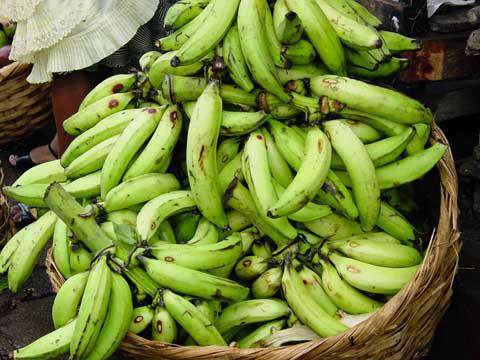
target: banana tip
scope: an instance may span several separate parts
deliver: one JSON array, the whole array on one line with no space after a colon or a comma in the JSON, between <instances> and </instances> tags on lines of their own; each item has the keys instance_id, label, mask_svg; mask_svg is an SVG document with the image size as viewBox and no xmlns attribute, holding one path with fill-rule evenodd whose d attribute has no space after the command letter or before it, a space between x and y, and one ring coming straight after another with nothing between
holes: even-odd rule
<instances>
[{"instance_id":1,"label":"banana tip","mask_svg":"<svg viewBox=\"0 0 480 360\"><path fill-rule=\"evenodd\" d=\"M171 59L170 63L172 67L178 67L180 64L180 59L176 56L175 56Z\"/></svg>"}]
</instances>

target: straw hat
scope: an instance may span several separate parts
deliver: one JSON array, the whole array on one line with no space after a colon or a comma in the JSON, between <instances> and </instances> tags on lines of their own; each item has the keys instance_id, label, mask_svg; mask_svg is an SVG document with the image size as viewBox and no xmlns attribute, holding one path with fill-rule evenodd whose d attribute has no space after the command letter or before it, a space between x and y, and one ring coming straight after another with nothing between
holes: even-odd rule
<instances>
[{"instance_id":1,"label":"straw hat","mask_svg":"<svg viewBox=\"0 0 480 360\"><path fill-rule=\"evenodd\" d=\"M11 60L33 63L33 69L27 80L32 83L39 83L51 80L53 73L70 71L82 69L97 63L125 45L137 32L138 28L149 21L157 9L159 0L77 0L73 1L55 0L21 0L25 2L35 3L35 9L29 18L19 21L15 38L12 47Z\"/></svg>"}]
</instances>

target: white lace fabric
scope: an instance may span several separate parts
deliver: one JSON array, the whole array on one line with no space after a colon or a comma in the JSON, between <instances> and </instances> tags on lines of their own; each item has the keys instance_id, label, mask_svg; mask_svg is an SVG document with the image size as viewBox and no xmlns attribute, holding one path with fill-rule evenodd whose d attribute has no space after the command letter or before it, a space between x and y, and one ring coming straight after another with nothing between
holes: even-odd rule
<instances>
[{"instance_id":1,"label":"white lace fabric","mask_svg":"<svg viewBox=\"0 0 480 360\"><path fill-rule=\"evenodd\" d=\"M34 13L36 6L44 0L0 0L0 14L14 21L18 21L28 19Z\"/></svg>"}]
</instances>

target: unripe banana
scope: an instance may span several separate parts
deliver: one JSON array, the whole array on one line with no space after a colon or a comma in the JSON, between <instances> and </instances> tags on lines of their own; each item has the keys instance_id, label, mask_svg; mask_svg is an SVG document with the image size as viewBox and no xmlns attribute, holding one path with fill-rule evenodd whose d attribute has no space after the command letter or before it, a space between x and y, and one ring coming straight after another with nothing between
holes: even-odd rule
<instances>
[{"instance_id":1,"label":"unripe banana","mask_svg":"<svg viewBox=\"0 0 480 360\"><path fill-rule=\"evenodd\" d=\"M381 206L380 213L379 217L377 221L377 226L383 230L390 235L406 244L411 244L416 239L414 227L394 208L385 202L382 201Z\"/></svg>"},{"instance_id":2,"label":"unripe banana","mask_svg":"<svg viewBox=\"0 0 480 360\"><path fill-rule=\"evenodd\" d=\"M282 53L282 45L277 37L274 25L273 18L270 8L267 2L268 1L260 0L257 3L257 7L261 20L263 26L265 39L267 43L268 49L274 63L277 67L284 68L288 68L291 66Z\"/></svg>"},{"instance_id":3,"label":"unripe banana","mask_svg":"<svg viewBox=\"0 0 480 360\"><path fill-rule=\"evenodd\" d=\"M404 70L408 67L409 63L409 59L399 58L392 57L389 61L381 64L375 70L371 70L365 69L361 67L349 65L347 68L348 74L366 79L380 79L384 78L391 77L399 72Z\"/></svg>"},{"instance_id":4,"label":"unripe banana","mask_svg":"<svg viewBox=\"0 0 480 360\"><path fill-rule=\"evenodd\" d=\"M160 52L156 51L148 51L141 56L139 60L139 64L142 71L148 73L152 64L154 63L156 59L162 55Z\"/></svg>"},{"instance_id":5,"label":"unripe banana","mask_svg":"<svg viewBox=\"0 0 480 360\"><path fill-rule=\"evenodd\" d=\"M194 236L197 230L199 223L202 218L201 214L198 214L198 211L192 211L190 212L182 213L171 218L171 220L174 226L174 232L178 243L186 243L191 240Z\"/></svg>"},{"instance_id":6,"label":"unripe banana","mask_svg":"<svg viewBox=\"0 0 480 360\"><path fill-rule=\"evenodd\" d=\"M124 224L128 225L132 227L136 227L137 221L137 213L131 210L123 209L125 210L121 210L113 211L108 213L107 216L106 220L120 225Z\"/></svg>"},{"instance_id":7,"label":"unripe banana","mask_svg":"<svg viewBox=\"0 0 480 360\"><path fill-rule=\"evenodd\" d=\"M74 329L76 325L76 319L63 327L56 330L40 338L28 345L13 352L13 359L55 359L60 357L64 354L68 352Z\"/></svg>"},{"instance_id":8,"label":"unripe banana","mask_svg":"<svg viewBox=\"0 0 480 360\"><path fill-rule=\"evenodd\" d=\"M282 268L278 266L267 270L258 277L252 284L251 289L253 297L258 299L265 298L271 298L280 290L281 286L281 281L283 273Z\"/></svg>"},{"instance_id":9,"label":"unripe banana","mask_svg":"<svg viewBox=\"0 0 480 360\"><path fill-rule=\"evenodd\" d=\"M378 140L382 138L381 133L374 128L367 124L360 122L349 120L339 120L343 123L349 127L355 134L364 144L368 144Z\"/></svg>"},{"instance_id":10,"label":"unripe banana","mask_svg":"<svg viewBox=\"0 0 480 360\"><path fill-rule=\"evenodd\" d=\"M70 263L70 240L73 235L66 225L61 219L57 219L55 226L53 237L52 252L53 258L56 266L60 272L62 276L66 279L70 278L72 274Z\"/></svg>"},{"instance_id":11,"label":"unripe banana","mask_svg":"<svg viewBox=\"0 0 480 360\"><path fill-rule=\"evenodd\" d=\"M174 343L177 336L177 326L174 320L167 310L163 307L158 306L155 309L154 315L152 321L152 340L161 341L167 343Z\"/></svg>"},{"instance_id":12,"label":"unripe banana","mask_svg":"<svg viewBox=\"0 0 480 360\"><path fill-rule=\"evenodd\" d=\"M389 136L399 135L403 133L408 130L408 126L403 124L394 122L381 117L344 107L338 111L333 111L346 118L354 120L359 121L368 125Z\"/></svg>"},{"instance_id":13,"label":"unripe banana","mask_svg":"<svg viewBox=\"0 0 480 360\"><path fill-rule=\"evenodd\" d=\"M5 244L0 252L0 274L7 272L11 262L11 260L15 252L19 245L28 234L31 230L27 226L22 229L18 232Z\"/></svg>"},{"instance_id":14,"label":"unripe banana","mask_svg":"<svg viewBox=\"0 0 480 360\"><path fill-rule=\"evenodd\" d=\"M272 250L269 244L266 240L267 239L261 239L253 242L252 247L252 254L256 257L270 258L272 255Z\"/></svg>"},{"instance_id":15,"label":"unripe banana","mask_svg":"<svg viewBox=\"0 0 480 360\"><path fill-rule=\"evenodd\" d=\"M321 260L322 268L322 280L323 288L335 305L350 314L361 314L374 311L382 306L382 304L368 297L350 285L345 281L341 279L335 268L329 262Z\"/></svg>"},{"instance_id":16,"label":"unripe banana","mask_svg":"<svg viewBox=\"0 0 480 360\"><path fill-rule=\"evenodd\" d=\"M142 110L142 114L137 117L131 122L120 136L108 155L102 168L101 191L102 198L104 199L110 190L116 186L120 181L127 167L135 154L148 138L154 131L164 112L164 108L146 108Z\"/></svg>"},{"instance_id":17,"label":"unripe banana","mask_svg":"<svg viewBox=\"0 0 480 360\"><path fill-rule=\"evenodd\" d=\"M303 27L301 22L297 15L293 12L289 11L285 3L285 0L279 0L275 2L273 14L273 20L274 24L275 32L280 42L286 44L293 44L299 41L303 33Z\"/></svg>"},{"instance_id":18,"label":"unripe banana","mask_svg":"<svg viewBox=\"0 0 480 360\"><path fill-rule=\"evenodd\" d=\"M330 253L329 258L334 264L343 279L353 286L361 290L373 293L382 294L394 294L401 290L413 277L419 268L419 265L401 268L392 268L368 264L360 261L341 256L335 253Z\"/></svg>"},{"instance_id":19,"label":"unripe banana","mask_svg":"<svg viewBox=\"0 0 480 360\"><path fill-rule=\"evenodd\" d=\"M27 229L22 237L20 242L14 253L11 257L8 269L8 284L9 288L12 292L16 293L30 276L34 268L40 254L51 239L53 234L57 217L53 211L49 211L41 217L35 222L27 226Z\"/></svg>"},{"instance_id":20,"label":"unripe banana","mask_svg":"<svg viewBox=\"0 0 480 360\"><path fill-rule=\"evenodd\" d=\"M228 138L223 141L218 145L217 154L217 164L218 172L221 172L224 166L228 163L238 154L241 143L240 138Z\"/></svg>"},{"instance_id":21,"label":"unripe banana","mask_svg":"<svg viewBox=\"0 0 480 360\"><path fill-rule=\"evenodd\" d=\"M236 232L234 231L239 231L243 230L248 227L252 225L251 224L250 220L237 210L231 210L227 212L227 216L230 230Z\"/></svg>"},{"instance_id":22,"label":"unripe banana","mask_svg":"<svg viewBox=\"0 0 480 360\"><path fill-rule=\"evenodd\" d=\"M333 213L329 215L313 221L304 223L305 227L317 235L323 238L336 239L341 239L356 235L363 233L359 223Z\"/></svg>"},{"instance_id":23,"label":"unripe banana","mask_svg":"<svg viewBox=\"0 0 480 360\"><path fill-rule=\"evenodd\" d=\"M79 107L80 111L93 104L100 100L117 93L123 93L129 91L135 83L137 79L137 75L133 74L119 74L110 77L98 84L95 88L91 90L83 100Z\"/></svg>"},{"instance_id":24,"label":"unripe banana","mask_svg":"<svg viewBox=\"0 0 480 360\"><path fill-rule=\"evenodd\" d=\"M354 0L345 0L350 6L358 16L360 16L363 21L374 27L378 27L382 24L381 20L380 20L375 16L365 7L361 4L357 2Z\"/></svg>"},{"instance_id":25,"label":"unripe banana","mask_svg":"<svg viewBox=\"0 0 480 360\"><path fill-rule=\"evenodd\" d=\"M18 187L10 186L5 186L2 190L5 195L9 198L17 201L29 206L42 208L47 207L43 199L43 196L49 184L28 184L30 185L16 186Z\"/></svg>"},{"instance_id":26,"label":"unripe banana","mask_svg":"<svg viewBox=\"0 0 480 360\"><path fill-rule=\"evenodd\" d=\"M219 332L222 334L237 326L243 325L242 326L254 323L269 321L289 315L291 311L285 302L277 299L259 299L255 300L248 300L233 304L224 309L220 317L216 320L215 325Z\"/></svg>"},{"instance_id":27,"label":"unripe banana","mask_svg":"<svg viewBox=\"0 0 480 360\"><path fill-rule=\"evenodd\" d=\"M154 310L149 306L138 307L133 309L132 319L129 327L129 331L135 334L141 333L144 330L150 325L153 319L154 315Z\"/></svg>"},{"instance_id":28,"label":"unripe banana","mask_svg":"<svg viewBox=\"0 0 480 360\"><path fill-rule=\"evenodd\" d=\"M278 184L285 188L293 181L293 175L291 170L288 164L285 160L281 154L272 137L269 132L265 129L263 129L262 134L264 136L268 159L269 167L271 173L273 178L278 182Z\"/></svg>"},{"instance_id":29,"label":"unripe banana","mask_svg":"<svg viewBox=\"0 0 480 360\"><path fill-rule=\"evenodd\" d=\"M70 256L69 260L72 274L77 274L86 271L90 268L90 264L93 258L93 254L91 253L79 244L73 244L70 251Z\"/></svg>"},{"instance_id":30,"label":"unripe banana","mask_svg":"<svg viewBox=\"0 0 480 360\"><path fill-rule=\"evenodd\" d=\"M106 316L110 298L112 281L112 276L105 257L101 257L90 272L88 278L80 306L77 319L70 346L70 359L82 359L91 352L99 335Z\"/></svg>"},{"instance_id":31,"label":"unripe banana","mask_svg":"<svg viewBox=\"0 0 480 360\"><path fill-rule=\"evenodd\" d=\"M305 32L312 43L323 62L332 72L338 75L345 75L345 57L341 43L333 27L315 0L286 0L287 7L298 15L303 25Z\"/></svg>"},{"instance_id":32,"label":"unripe banana","mask_svg":"<svg viewBox=\"0 0 480 360\"><path fill-rule=\"evenodd\" d=\"M281 83L285 84L292 80L302 80L307 79L318 76L324 75L328 73L328 69L321 64L310 62L312 63L301 65L294 65L289 69L277 69L277 75L279 78Z\"/></svg>"},{"instance_id":33,"label":"unripe banana","mask_svg":"<svg viewBox=\"0 0 480 360\"><path fill-rule=\"evenodd\" d=\"M223 43L223 58L224 60L231 78L239 87L248 92L253 91L254 86L250 78L244 55L243 55L240 43L240 39L237 25L234 24L225 37Z\"/></svg>"},{"instance_id":34,"label":"unripe banana","mask_svg":"<svg viewBox=\"0 0 480 360\"><path fill-rule=\"evenodd\" d=\"M194 236L186 243L189 245L204 245L217 243L219 239L219 235L217 230L215 226L206 219L202 218L199 223L195 232Z\"/></svg>"},{"instance_id":35,"label":"unripe banana","mask_svg":"<svg viewBox=\"0 0 480 360\"><path fill-rule=\"evenodd\" d=\"M337 175L333 171L329 171L324 184L317 194L318 199L320 203L325 204L335 209L340 212L349 219L356 219L358 216L358 209L349 190Z\"/></svg>"},{"instance_id":36,"label":"unripe banana","mask_svg":"<svg viewBox=\"0 0 480 360\"><path fill-rule=\"evenodd\" d=\"M406 151L408 155L413 155L420 152L424 150L424 148L427 143L430 136L430 126L425 124L420 123L418 124L414 124L413 127L415 129L415 133L409 144L407 146Z\"/></svg>"},{"instance_id":37,"label":"unripe banana","mask_svg":"<svg viewBox=\"0 0 480 360\"><path fill-rule=\"evenodd\" d=\"M160 260L154 260L143 257L139 257L140 261L144 264L146 270L153 280L160 285L181 293L207 299L220 300L228 302L242 300L248 297L249 289L242 286L234 281L187 268Z\"/></svg>"},{"instance_id":38,"label":"unripe banana","mask_svg":"<svg viewBox=\"0 0 480 360\"><path fill-rule=\"evenodd\" d=\"M111 190L107 195L105 199L104 207L108 212L128 208L134 205L143 203L151 200L165 193L171 192L179 189L180 185L177 179L171 174L165 174L151 173L138 176L125 181Z\"/></svg>"},{"instance_id":39,"label":"unripe banana","mask_svg":"<svg viewBox=\"0 0 480 360\"><path fill-rule=\"evenodd\" d=\"M191 21L196 18L209 3L209 0L189 0L175 3L170 7L165 15L164 24L165 29L169 30L171 29L175 30L183 26Z\"/></svg>"},{"instance_id":40,"label":"unripe banana","mask_svg":"<svg viewBox=\"0 0 480 360\"><path fill-rule=\"evenodd\" d=\"M87 271L72 276L62 285L55 298L52 307L52 317L54 325L56 329L63 327L72 320L76 318L78 310L85 288L89 274L89 272Z\"/></svg>"},{"instance_id":41,"label":"unripe banana","mask_svg":"<svg viewBox=\"0 0 480 360\"><path fill-rule=\"evenodd\" d=\"M121 135L116 135L98 144L78 157L70 163L65 170L66 177L74 179L81 177L92 173L102 168L108 155L116 143L120 136Z\"/></svg>"},{"instance_id":42,"label":"unripe banana","mask_svg":"<svg viewBox=\"0 0 480 360\"><path fill-rule=\"evenodd\" d=\"M173 215L191 210L196 207L196 205L190 191L180 190L178 191L173 191L159 196L149 201L142 209L138 215L136 227L141 241L146 241L153 236L162 222L169 217Z\"/></svg>"},{"instance_id":43,"label":"unripe banana","mask_svg":"<svg viewBox=\"0 0 480 360\"><path fill-rule=\"evenodd\" d=\"M242 280L252 280L256 278L269 269L272 265L271 259L254 256L246 256L237 263L235 267L235 272L236 276Z\"/></svg>"},{"instance_id":44,"label":"unripe banana","mask_svg":"<svg viewBox=\"0 0 480 360\"><path fill-rule=\"evenodd\" d=\"M370 56L368 52L363 51L359 51L345 47L347 48L344 48L346 57L348 63L357 67L367 70L377 70L380 64L377 61L377 60Z\"/></svg>"},{"instance_id":45,"label":"unripe banana","mask_svg":"<svg viewBox=\"0 0 480 360\"><path fill-rule=\"evenodd\" d=\"M222 194L224 194L234 180L243 181L244 178L242 169L242 165L243 149L229 162L225 166L219 174L218 179L219 187Z\"/></svg>"},{"instance_id":46,"label":"unripe banana","mask_svg":"<svg viewBox=\"0 0 480 360\"><path fill-rule=\"evenodd\" d=\"M253 348L260 347L260 342L266 338L267 338L283 328L286 323L286 319L279 319L281 320L276 320L268 322L263 325L259 326L256 330L253 331L248 335L244 337L237 342L237 346L240 348Z\"/></svg>"},{"instance_id":47,"label":"unripe banana","mask_svg":"<svg viewBox=\"0 0 480 360\"><path fill-rule=\"evenodd\" d=\"M59 160L55 160L37 165L29 169L22 174L12 185L13 187L26 185L33 184L49 184L53 182L63 182L67 180L64 171L63 167L61 165Z\"/></svg>"},{"instance_id":48,"label":"unripe banana","mask_svg":"<svg viewBox=\"0 0 480 360\"><path fill-rule=\"evenodd\" d=\"M197 205L203 216L216 225L221 228L225 228L228 223L223 207L220 191L217 180L218 173L216 161L216 152L222 113L222 100L219 94L218 85L213 81L205 90L198 100L189 126L186 149L188 176L193 197Z\"/></svg>"},{"instance_id":49,"label":"unripe banana","mask_svg":"<svg viewBox=\"0 0 480 360\"><path fill-rule=\"evenodd\" d=\"M97 171L97 172L86 175L71 182L65 185L64 189L74 197L84 199L93 198L100 195L100 191L101 171Z\"/></svg>"},{"instance_id":50,"label":"unripe banana","mask_svg":"<svg viewBox=\"0 0 480 360\"><path fill-rule=\"evenodd\" d=\"M385 43L386 47L394 54L405 51L411 50L415 50L419 49L421 45L419 41L415 39L407 37L395 32L386 31L381 31L379 32L382 37L382 39Z\"/></svg>"},{"instance_id":51,"label":"unripe banana","mask_svg":"<svg viewBox=\"0 0 480 360\"><path fill-rule=\"evenodd\" d=\"M314 60L316 56L316 52L311 43L306 40L302 39L295 44L287 45L282 46L282 54L287 60L293 64L301 65L305 65L310 63Z\"/></svg>"},{"instance_id":52,"label":"unripe banana","mask_svg":"<svg viewBox=\"0 0 480 360\"><path fill-rule=\"evenodd\" d=\"M164 220L160 225L157 231L157 233L159 241L163 241L165 242L174 244L177 243L175 234L171 225L169 221ZM152 240L155 238L153 237L150 239Z\"/></svg>"}]
</instances>

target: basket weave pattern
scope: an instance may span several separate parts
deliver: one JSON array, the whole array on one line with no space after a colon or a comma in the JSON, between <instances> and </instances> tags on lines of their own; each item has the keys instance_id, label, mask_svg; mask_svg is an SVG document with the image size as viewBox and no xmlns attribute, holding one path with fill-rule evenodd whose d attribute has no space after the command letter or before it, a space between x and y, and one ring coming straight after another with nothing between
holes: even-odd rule
<instances>
[{"instance_id":1,"label":"basket weave pattern","mask_svg":"<svg viewBox=\"0 0 480 360\"><path fill-rule=\"evenodd\" d=\"M50 84L29 84L26 79L29 74L31 69L31 65L15 62L0 69L0 145L14 141L29 135L34 130L41 127L50 120L51 114Z\"/></svg>"},{"instance_id":2,"label":"basket weave pattern","mask_svg":"<svg viewBox=\"0 0 480 360\"><path fill-rule=\"evenodd\" d=\"M124 355L137 359L164 359L179 360L194 359L198 360L225 359L263 360L302 359L342 360L377 359L402 360L420 358L426 354L438 323L448 308L451 298L453 281L456 273L461 245L457 223L458 212L457 197L458 192L456 171L451 151L449 150L437 166L440 176L440 214L438 226L434 231L422 265L417 273L407 286L367 320L343 333L326 339L276 348L244 349L214 346L204 347L187 347L148 340L133 334L129 333L122 343L120 350ZM64 280L58 271L49 252L46 265L54 290L57 292ZM432 141L448 144L444 134L437 126L432 125Z\"/></svg>"}]
</instances>

